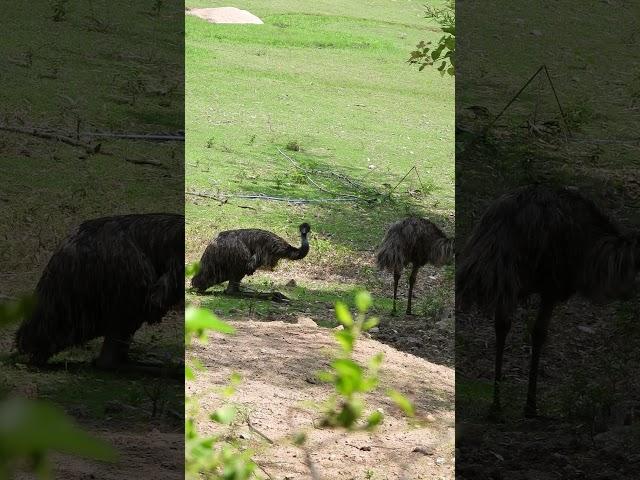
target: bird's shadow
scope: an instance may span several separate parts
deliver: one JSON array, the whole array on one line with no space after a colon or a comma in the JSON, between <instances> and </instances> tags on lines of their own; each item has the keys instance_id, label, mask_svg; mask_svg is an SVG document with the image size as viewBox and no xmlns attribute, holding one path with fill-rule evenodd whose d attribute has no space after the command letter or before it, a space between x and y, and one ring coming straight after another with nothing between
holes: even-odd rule
<instances>
[{"instance_id":1,"label":"bird's shadow","mask_svg":"<svg viewBox=\"0 0 640 480\"><path fill-rule=\"evenodd\" d=\"M131 361L108 369L99 367L92 361L64 361L50 362L43 365L33 365L21 362L16 353L3 358L1 363L33 372L39 372L46 373L57 372L82 373L93 372L96 374L111 374L115 376L158 378L164 378L176 380L184 380L184 363L163 364L156 362L151 362Z\"/></svg>"},{"instance_id":2,"label":"bird's shadow","mask_svg":"<svg viewBox=\"0 0 640 480\"><path fill-rule=\"evenodd\" d=\"M246 290L238 292L228 292L224 290L198 292L195 290L191 289L186 291L197 296L208 297L231 298L270 301L278 303L290 303L290 299L282 293L277 291L271 292L266 292L248 291Z\"/></svg>"}]
</instances>

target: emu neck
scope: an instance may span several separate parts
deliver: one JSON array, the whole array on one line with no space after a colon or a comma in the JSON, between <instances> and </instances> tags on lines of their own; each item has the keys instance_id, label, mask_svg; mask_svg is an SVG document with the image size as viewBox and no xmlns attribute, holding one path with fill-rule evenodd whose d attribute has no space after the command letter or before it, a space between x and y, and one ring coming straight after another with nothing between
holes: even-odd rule
<instances>
[{"instance_id":1,"label":"emu neck","mask_svg":"<svg viewBox=\"0 0 640 480\"><path fill-rule=\"evenodd\" d=\"M308 239L306 234L301 234L301 246L293 252L293 255L289 258L296 260L303 259L308 254L309 250L309 246Z\"/></svg>"}]
</instances>

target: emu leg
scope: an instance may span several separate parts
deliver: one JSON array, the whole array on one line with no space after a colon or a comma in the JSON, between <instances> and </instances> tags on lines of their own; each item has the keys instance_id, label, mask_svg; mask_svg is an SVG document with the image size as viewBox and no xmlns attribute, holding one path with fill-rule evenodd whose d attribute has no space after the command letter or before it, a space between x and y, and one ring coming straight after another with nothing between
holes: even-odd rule
<instances>
[{"instance_id":1,"label":"emu leg","mask_svg":"<svg viewBox=\"0 0 640 480\"><path fill-rule=\"evenodd\" d=\"M497 419L500 415L502 410L500 398L500 386L502 379L502 372L503 356L506 339L511 327L511 315L501 309L495 312L494 325L496 338L495 355L494 392L493 401L489 414L490 418Z\"/></svg>"},{"instance_id":2,"label":"emu leg","mask_svg":"<svg viewBox=\"0 0 640 480\"><path fill-rule=\"evenodd\" d=\"M96 366L105 369L113 369L122 364L127 362L129 349L132 338L133 335L118 335L114 334L105 336L100 354L96 360Z\"/></svg>"},{"instance_id":3,"label":"emu leg","mask_svg":"<svg viewBox=\"0 0 640 480\"><path fill-rule=\"evenodd\" d=\"M413 290L419 268L420 267L414 267L411 272L409 279L409 283L408 300L406 314L408 315L412 315L412 306Z\"/></svg>"},{"instance_id":4,"label":"emu leg","mask_svg":"<svg viewBox=\"0 0 640 480\"><path fill-rule=\"evenodd\" d=\"M531 335L532 339L532 354L530 367L529 380L526 405L524 412L525 417L532 418L537 416L536 394L537 384L537 378L541 351L546 339L549 324L554 306L553 302L542 300Z\"/></svg>"},{"instance_id":5,"label":"emu leg","mask_svg":"<svg viewBox=\"0 0 640 480\"><path fill-rule=\"evenodd\" d=\"M392 313L395 314L397 310L396 308L397 298L397 290L398 284L400 277L400 273L401 272L398 271L394 272L394 293L393 300L394 298L393 304L393 308Z\"/></svg>"},{"instance_id":6,"label":"emu leg","mask_svg":"<svg viewBox=\"0 0 640 480\"><path fill-rule=\"evenodd\" d=\"M225 293L228 294L236 294L240 293L240 282L238 279L237 281L233 280L229 280L227 288L225 289Z\"/></svg>"}]
</instances>

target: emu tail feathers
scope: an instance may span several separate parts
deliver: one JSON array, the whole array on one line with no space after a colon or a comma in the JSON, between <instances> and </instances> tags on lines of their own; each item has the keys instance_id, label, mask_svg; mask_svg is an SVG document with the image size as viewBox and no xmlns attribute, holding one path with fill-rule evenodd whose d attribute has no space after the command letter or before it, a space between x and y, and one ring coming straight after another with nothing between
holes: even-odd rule
<instances>
[{"instance_id":1,"label":"emu tail feathers","mask_svg":"<svg viewBox=\"0 0 640 480\"><path fill-rule=\"evenodd\" d=\"M405 264L405 256L401 246L402 240L396 232L390 230L385 237L378 251L376 260L378 269L394 273L394 272L401 271Z\"/></svg>"},{"instance_id":2,"label":"emu tail feathers","mask_svg":"<svg viewBox=\"0 0 640 480\"><path fill-rule=\"evenodd\" d=\"M484 312L491 315L497 311L510 312L516 307L521 286L521 280L518 273L519 259L519 254L516 248L510 240L510 236L506 229L486 229L482 222L473 233L460 257L456 260L456 302L459 309L466 310L475 304Z\"/></svg>"}]
</instances>

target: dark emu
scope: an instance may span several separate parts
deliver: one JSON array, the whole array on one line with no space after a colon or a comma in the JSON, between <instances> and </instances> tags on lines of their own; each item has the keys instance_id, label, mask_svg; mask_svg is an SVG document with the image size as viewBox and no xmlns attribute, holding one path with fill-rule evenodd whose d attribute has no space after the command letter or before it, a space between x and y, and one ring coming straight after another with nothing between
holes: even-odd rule
<instances>
[{"instance_id":1,"label":"dark emu","mask_svg":"<svg viewBox=\"0 0 640 480\"><path fill-rule=\"evenodd\" d=\"M210 287L228 281L228 285L225 292L229 294L240 294L240 282L246 276L252 275L257 269L273 270L281 259L300 260L306 257L309 251L308 233L312 230L308 223L304 223L299 226L301 244L299 248L291 245L284 239L269 231L258 229L241 229L222 232L208 244L201 258L199 272L192 278L192 287L202 294Z\"/></svg>"},{"instance_id":2,"label":"dark emu","mask_svg":"<svg viewBox=\"0 0 640 480\"><path fill-rule=\"evenodd\" d=\"M536 185L520 188L499 198L488 208L475 227L457 263L456 280L456 297L459 309L466 310L475 304L486 314L494 318L496 340L494 396L490 416L497 417L501 412L500 387L504 346L517 305L533 294L540 294L540 304L536 319L531 330L532 352L527 397L524 415L528 417L536 417L536 391L539 360L554 307L577 293L596 303L629 298L635 289L635 280L640 264L640 242L638 234L626 232L598 209L594 203L573 189L548 187Z\"/></svg>"},{"instance_id":3,"label":"dark emu","mask_svg":"<svg viewBox=\"0 0 640 480\"><path fill-rule=\"evenodd\" d=\"M451 262L454 257L454 239L449 238L434 224L427 219L416 217L409 217L390 226L377 253L377 265L380 270L385 270L394 274L394 294L393 313L396 313L397 291L398 284L403 268L411 264L412 268L409 278L409 288L406 315L412 315L412 307L413 290L419 269L428 263L439 267Z\"/></svg>"},{"instance_id":4,"label":"dark emu","mask_svg":"<svg viewBox=\"0 0 640 480\"><path fill-rule=\"evenodd\" d=\"M16 345L19 353L29 355L31 363L44 364L53 355L71 346L77 346L97 337L105 336L101 351L96 363L99 367L112 368L127 361L129 346L134 334L144 322L157 324L170 309L184 301L184 216L171 214L135 214L94 219L83 223L65 239L49 260L36 287L36 304L33 314L24 320L16 334Z\"/></svg>"}]
</instances>

